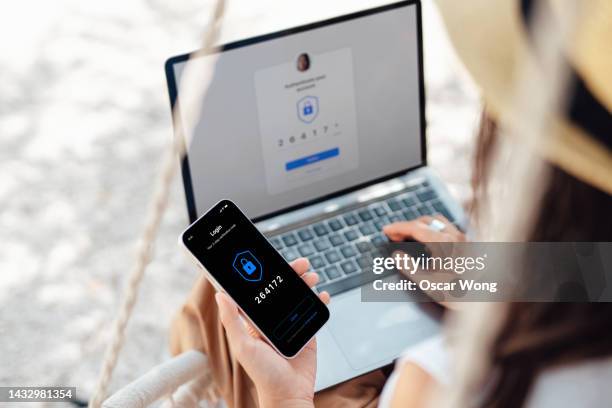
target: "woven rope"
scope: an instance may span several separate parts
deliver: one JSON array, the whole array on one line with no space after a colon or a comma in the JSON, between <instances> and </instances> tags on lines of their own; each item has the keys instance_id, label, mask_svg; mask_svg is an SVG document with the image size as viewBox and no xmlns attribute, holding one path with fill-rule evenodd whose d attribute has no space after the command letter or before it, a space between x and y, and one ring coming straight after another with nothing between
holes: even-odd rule
<instances>
[{"instance_id":1,"label":"woven rope","mask_svg":"<svg viewBox=\"0 0 612 408\"><path fill-rule=\"evenodd\" d=\"M148 211L144 230L138 245L134 267L130 273L128 283L124 291L123 301L113 328L113 333L111 341L107 347L95 390L89 403L90 407L98 408L106 397L109 384L125 339L125 329L130 318L137 299L140 284L153 253L153 244L159 230L160 224L167 207L170 186L177 169L176 157L184 158L185 147L181 135L177 135L165 151L163 163L156 184L155 192ZM217 41L225 8L225 0L216 0L213 14L204 35L202 51L195 54L191 57L207 53L214 49L214 45ZM210 77L200 81L193 81L189 84L193 95L198 95L198 104L195 111L199 111L201 103L208 88ZM180 125L184 119L178 115L178 108L173 111L174 123ZM188 79L196 79L199 75L192 75ZM188 63L185 70L189 69ZM180 83L183 89L184 84ZM193 125L187 128L192 129Z\"/></svg>"}]
</instances>

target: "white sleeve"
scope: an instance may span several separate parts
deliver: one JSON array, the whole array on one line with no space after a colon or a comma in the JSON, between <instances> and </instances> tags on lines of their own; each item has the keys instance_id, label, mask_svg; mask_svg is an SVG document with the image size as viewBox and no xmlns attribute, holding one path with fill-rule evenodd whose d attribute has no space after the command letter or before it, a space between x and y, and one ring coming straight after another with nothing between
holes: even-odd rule
<instances>
[{"instance_id":1,"label":"white sleeve","mask_svg":"<svg viewBox=\"0 0 612 408\"><path fill-rule=\"evenodd\" d=\"M399 376L399 372L405 363L410 362L417 365L433 377L438 382L446 385L450 383L450 367L448 350L442 335L436 335L412 346L408 348L401 354L396 363L394 370L384 386L379 402L379 407L384 408L389 407L397 382Z\"/></svg>"}]
</instances>

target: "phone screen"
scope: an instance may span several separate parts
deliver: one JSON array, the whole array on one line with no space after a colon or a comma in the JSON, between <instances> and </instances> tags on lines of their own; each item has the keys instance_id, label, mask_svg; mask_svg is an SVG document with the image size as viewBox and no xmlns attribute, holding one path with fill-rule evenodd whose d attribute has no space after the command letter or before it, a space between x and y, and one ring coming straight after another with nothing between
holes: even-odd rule
<instances>
[{"instance_id":1,"label":"phone screen","mask_svg":"<svg viewBox=\"0 0 612 408\"><path fill-rule=\"evenodd\" d=\"M235 204L228 200L223 200L190 226L183 234L182 239L185 246L207 270L213 278L238 305L281 354L287 357L293 357L310 340L329 318L329 312L326 306L303 281L246 216Z\"/></svg>"}]
</instances>

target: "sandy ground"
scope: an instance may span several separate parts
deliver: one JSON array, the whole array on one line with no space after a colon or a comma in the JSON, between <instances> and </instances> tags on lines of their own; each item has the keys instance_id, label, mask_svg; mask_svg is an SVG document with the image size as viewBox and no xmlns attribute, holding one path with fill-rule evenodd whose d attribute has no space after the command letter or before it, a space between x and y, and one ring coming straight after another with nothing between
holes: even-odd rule
<instances>
[{"instance_id":1,"label":"sandy ground","mask_svg":"<svg viewBox=\"0 0 612 408\"><path fill-rule=\"evenodd\" d=\"M0 70L2 77L0 112L0 386L49 385L77 386L79 396L87 398L94 386L111 326L133 258L135 244L141 231L162 154L172 135L163 67L165 58L197 47L211 1L112 0L101 2L24 0L3 5L0 14ZM176 238L187 222L180 180L176 179L152 262L142 284L139 301L128 327L126 341L111 387L115 390L168 357L168 326L198 274L177 249ZM425 8L426 76L428 100L430 163L438 170L458 199L467 200L471 146L479 109L478 96L453 55L435 11L427 1ZM299 24L382 3L369 0L317 1L231 1L222 38L227 41Z\"/></svg>"}]
</instances>

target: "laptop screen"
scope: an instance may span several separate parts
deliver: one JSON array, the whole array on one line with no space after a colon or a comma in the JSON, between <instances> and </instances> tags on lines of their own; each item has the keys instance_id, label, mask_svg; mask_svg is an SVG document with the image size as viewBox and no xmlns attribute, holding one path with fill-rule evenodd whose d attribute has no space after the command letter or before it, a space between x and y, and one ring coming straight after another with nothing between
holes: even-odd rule
<instances>
[{"instance_id":1,"label":"laptop screen","mask_svg":"<svg viewBox=\"0 0 612 408\"><path fill-rule=\"evenodd\" d=\"M183 169L192 218L200 215L222 198L232 199L252 218L257 218L399 173L423 164L422 111L422 89L419 22L417 5L403 3L400 7L396 5L230 45L219 54L214 75L190 144L187 148L188 160ZM187 58L183 56L169 60L167 69L170 88L179 83ZM193 64L206 63L208 55L191 60Z\"/></svg>"}]
</instances>

